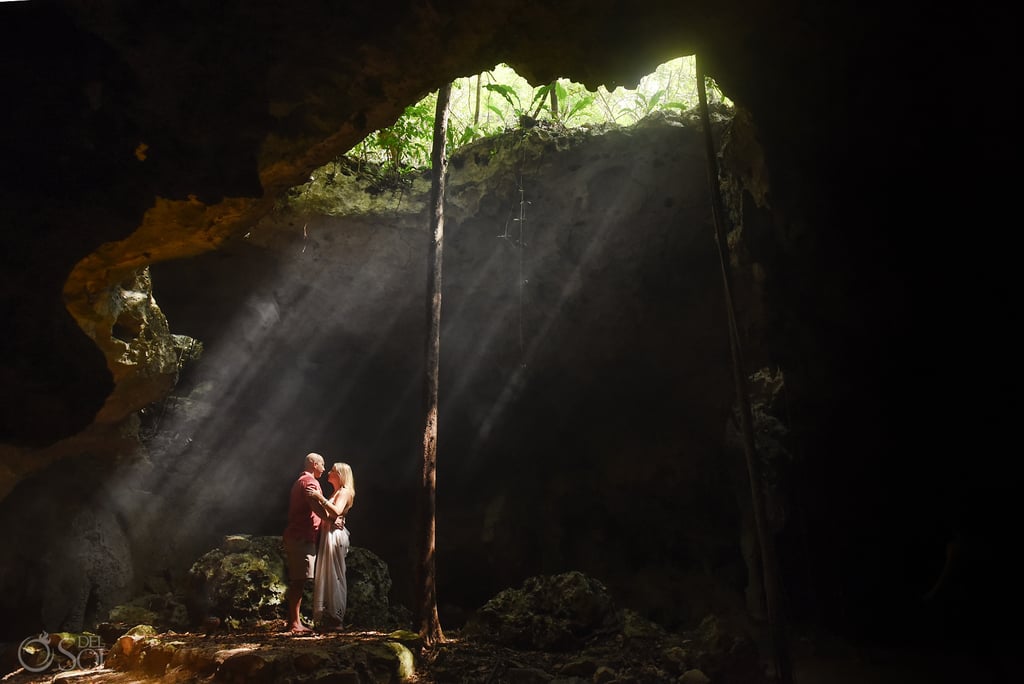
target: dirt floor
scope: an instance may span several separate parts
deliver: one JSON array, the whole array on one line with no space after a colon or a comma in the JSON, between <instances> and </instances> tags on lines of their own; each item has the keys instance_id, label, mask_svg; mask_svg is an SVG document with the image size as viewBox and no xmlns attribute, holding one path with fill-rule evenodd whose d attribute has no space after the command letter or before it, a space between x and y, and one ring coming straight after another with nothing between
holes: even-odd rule
<instances>
[{"instance_id":1,"label":"dirt floor","mask_svg":"<svg viewBox=\"0 0 1024 684\"><path fill-rule=\"evenodd\" d=\"M69 681L78 684L144 682L172 683L218 681L305 681L329 684L336 682L366 682L366 672L330 660L330 654L359 645L381 644L389 639L385 633L366 631L351 631L294 635L270 629L253 633L173 634L160 635L160 640L177 642L219 662L242 651L255 651L264 662L279 659L298 662L304 659L314 663L310 670L290 676L247 675L243 672L204 673L189 667L170 667L163 675L148 675L140 669L125 671L101 667L34 674L17 667L0 678L6 684L38 684ZM952 654L947 650L858 648L837 640L813 642L800 638L793 644L794 680L797 684L991 684L1006 682L1008 655L1001 667L979 655ZM454 632L443 645L424 650L416 660L415 674L407 681L412 684L539 682L552 673L566 682L600 681L596 674L572 670L580 655L576 652L558 653L526 652L461 639ZM607 657L614 658L627 678L615 680L640 684L678 681L678 675L668 675L647 664L657 662L657 655L636 644L608 643ZM4 665L10 665L10 658L5 656Z\"/></svg>"}]
</instances>

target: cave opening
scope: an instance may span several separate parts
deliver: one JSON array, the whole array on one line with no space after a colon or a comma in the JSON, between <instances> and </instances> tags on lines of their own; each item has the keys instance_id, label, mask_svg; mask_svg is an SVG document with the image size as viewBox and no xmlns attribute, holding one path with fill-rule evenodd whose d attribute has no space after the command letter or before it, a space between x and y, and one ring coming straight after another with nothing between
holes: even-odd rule
<instances>
[{"instance_id":1,"label":"cave opening","mask_svg":"<svg viewBox=\"0 0 1024 684\"><path fill-rule=\"evenodd\" d=\"M729 390L727 374L709 404L693 397L713 381L694 367L721 364L727 349L717 305L714 262L698 234L708 228L704 168L679 103L658 113L655 83L621 97L653 106L631 120L576 138L562 129L511 127L452 151L452 212L447 248L443 323L439 503L442 618L456 624L500 587L520 583L527 575L583 567L615 576L627 568L585 550L608 544L607 535L631 537L649 581L638 601L649 614L672 625L692 624L709 604L687 608L687 599L658 594L674 583L691 586L690 595L741 587L746 570L728 531L737 524L727 477L702 455L696 475L685 475L685 453L715 453L715 436L700 426L721 424ZM283 455L313 450L354 465L360 480L360 507L368 507L381 553L392 567L397 601L408 602L421 373L424 172L413 169L406 185L383 192L355 164L340 158L314 171L308 184L288 191L276 212L221 249L201 256L151 265L155 298L175 332L202 342L203 354L173 402L206 407L206 419L189 413L182 428L169 421L147 443L149 450L175 449L173 478L199 511L213 508L220 523L212 529L204 512L181 529L198 528L208 546L226 531L276 534L286 500L279 492L297 465ZM508 521L527 514L505 491L512 486L540 505L551 534L526 534ZM643 537L624 533L631 521L675 519L681 504L690 519L656 532L658 551L643 548ZM602 503L617 477L656 493L639 508ZM715 532L701 531L699 506L716 510ZM692 68L692 59L669 62L667 79ZM648 449L657 456L633 475L625 472ZM682 478L691 494L681 497L670 486ZM525 558L508 557L510 547L529 548ZM669 557L683 562L670 572L662 567ZM239 491L255 492L250 503L238 500ZM584 530L589 541L573 539L572 529ZM667 434L678 428L686 435L682 443ZM233 491L230 507L215 501ZM256 473L247 466L255 458L263 465Z\"/></svg>"}]
</instances>

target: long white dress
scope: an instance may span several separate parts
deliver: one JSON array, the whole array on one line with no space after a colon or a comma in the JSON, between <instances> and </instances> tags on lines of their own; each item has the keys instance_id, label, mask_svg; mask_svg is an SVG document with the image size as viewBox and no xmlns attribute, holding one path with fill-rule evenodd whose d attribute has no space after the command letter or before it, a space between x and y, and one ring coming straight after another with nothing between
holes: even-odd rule
<instances>
[{"instance_id":1,"label":"long white dress","mask_svg":"<svg viewBox=\"0 0 1024 684\"><path fill-rule=\"evenodd\" d=\"M313 602L313 613L314 621L336 627L341 626L345 615L347 600L347 584L345 559L351 542L347 528L339 528L332 522L324 521L322 526L314 573Z\"/></svg>"}]
</instances>

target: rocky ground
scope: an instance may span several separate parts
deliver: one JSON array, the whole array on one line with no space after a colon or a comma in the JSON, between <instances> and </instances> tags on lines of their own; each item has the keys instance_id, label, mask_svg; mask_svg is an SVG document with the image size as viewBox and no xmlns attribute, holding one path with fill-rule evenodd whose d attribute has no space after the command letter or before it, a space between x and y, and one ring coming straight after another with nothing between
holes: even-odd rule
<instances>
[{"instance_id":1,"label":"rocky ground","mask_svg":"<svg viewBox=\"0 0 1024 684\"><path fill-rule=\"evenodd\" d=\"M369 630L299 636L282 633L283 622L272 622L256 630L241 632L162 634L156 637L153 644L176 644L183 653L191 653L191 666L175 665L160 674L148 674L143 667L123 670L108 666L32 674L19 667L12 647L4 649L0 670L0 682L15 684L38 684L70 681L83 684L143 682L274 681L313 682L320 684L400 681L398 675L382 672L376 680L357 667L331 666L337 654L375 647L393 640L386 634ZM657 639L643 641L618 637L596 640L580 649L558 653L515 649L467 638L457 631L449 631L444 644L420 651L406 680L410 684L549 682L553 684L674 682L678 683L740 681L748 680L713 678L693 669L680 676L664 668L664 642ZM1010 671L984 659L974 659L947 652L857 647L840 639L798 639L792 644L796 684L948 684L963 682L986 684L1013 680L994 673ZM295 670L291 677L272 669L259 674L252 665L258 662L291 663ZM201 662L221 663L216 671L204 673L194 668Z\"/></svg>"},{"instance_id":2,"label":"rocky ground","mask_svg":"<svg viewBox=\"0 0 1024 684\"><path fill-rule=\"evenodd\" d=\"M445 641L426 648L417 634L404 628L412 622L388 606L382 590L389 585L385 567L367 552L354 552L350 569L350 602L345 631L286 633L279 606L268 599L279 595L280 560L275 539L232 536L194 566L193 595L145 596L111 611L111 619L86 632L43 633L13 644L0 644L0 682L39 684L46 682L288 682L296 684L371 684L376 682L426 684L658 684L771 684L770 652L763 629L746 617L709 615L693 630L672 632L628 609L620 609L602 582L578 572L528 578L521 587L504 590L474 612L460 629L445 628ZM965 656L934 645L926 649L855 647L845 640L827 636L800 637L795 632L790 645L798 684L899 684L1007 681L991 674L1003 648Z\"/></svg>"},{"instance_id":3,"label":"rocky ground","mask_svg":"<svg viewBox=\"0 0 1024 684\"><path fill-rule=\"evenodd\" d=\"M62 672L57 661L44 673L33 673L18 667L1 680L17 684L40 684L44 682L202 682L206 681L356 683L404 681L419 684L498 682L560 682L567 684L590 682L685 682L689 684L712 681L699 670L686 667L685 641L669 635L628 637L621 633L592 638L580 648L557 652L521 650L465 637L458 633L447 634L445 642L432 648L420 648L414 634L353 631L296 635L282 632L283 623L272 622L251 631L198 633L168 633L135 639L129 649L123 637L104 655L102 665L84 656L76 669L64 656L57 657L68 669ZM724 681L747 681L733 678Z\"/></svg>"},{"instance_id":4,"label":"rocky ground","mask_svg":"<svg viewBox=\"0 0 1024 684\"><path fill-rule=\"evenodd\" d=\"M45 673L33 674L19 667L12 646L3 652L0 681L13 684L162 682L265 681L313 682L317 684L403 681L396 658L375 650L383 647L396 654L387 644L401 638L416 654L404 681L413 684L446 684L544 682L555 684L675 682L679 683L771 681L757 677L751 680L717 671L717 678L695 669L679 674L679 669L666 668L666 638L629 639L621 634L593 639L578 649L558 653L512 648L469 638L457 631L446 632L446 642L431 649L418 649L410 636L351 630L337 633L293 635L282 632L283 622L273 622L247 631L156 635L142 651L161 653L172 647L182 654L176 662L173 656L161 673L148 672L141 661L122 670L111 666L109 656L101 668L83 659L84 668L60 672L54 667ZM993 676L991 664L948 653L860 648L836 639L798 639L793 645L795 680L798 684L941 684L970 681L980 684L1009 680ZM345 656L378 654L377 673L372 672L373 658L354 664L345 662ZM148 667L156 668L161 659L155 657Z\"/></svg>"}]
</instances>

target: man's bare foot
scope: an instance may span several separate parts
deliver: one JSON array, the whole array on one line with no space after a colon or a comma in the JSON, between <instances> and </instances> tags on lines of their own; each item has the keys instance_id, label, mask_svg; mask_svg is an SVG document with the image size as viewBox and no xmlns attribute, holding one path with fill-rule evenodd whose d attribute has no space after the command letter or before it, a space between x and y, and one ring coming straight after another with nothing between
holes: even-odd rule
<instances>
[{"instance_id":1,"label":"man's bare foot","mask_svg":"<svg viewBox=\"0 0 1024 684\"><path fill-rule=\"evenodd\" d=\"M311 629L299 623L300 624L292 624L287 626L285 631L292 633L302 633L311 632Z\"/></svg>"}]
</instances>

